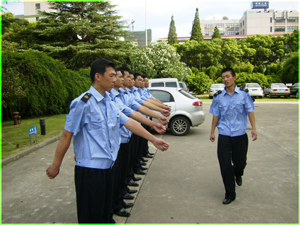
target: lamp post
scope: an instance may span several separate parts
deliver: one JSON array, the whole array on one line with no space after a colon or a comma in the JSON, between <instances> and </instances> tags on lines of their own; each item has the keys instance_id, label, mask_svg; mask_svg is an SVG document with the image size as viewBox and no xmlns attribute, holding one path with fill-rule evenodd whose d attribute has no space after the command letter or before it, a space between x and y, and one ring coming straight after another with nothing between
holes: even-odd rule
<instances>
[{"instance_id":1,"label":"lamp post","mask_svg":"<svg viewBox=\"0 0 300 225\"><path fill-rule=\"evenodd\" d=\"M145 1L145 46L147 46L147 23L146 10L146 0Z\"/></svg>"},{"instance_id":2,"label":"lamp post","mask_svg":"<svg viewBox=\"0 0 300 225\"><path fill-rule=\"evenodd\" d=\"M135 21L133 19L131 23L132 27L132 39L134 39L134 25Z\"/></svg>"}]
</instances>

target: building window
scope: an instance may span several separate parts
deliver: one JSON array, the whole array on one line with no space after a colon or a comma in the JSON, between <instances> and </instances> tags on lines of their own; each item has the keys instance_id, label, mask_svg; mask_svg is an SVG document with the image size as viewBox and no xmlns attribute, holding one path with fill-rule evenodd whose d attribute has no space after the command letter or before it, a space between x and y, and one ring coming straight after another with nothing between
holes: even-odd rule
<instances>
[{"instance_id":1,"label":"building window","mask_svg":"<svg viewBox=\"0 0 300 225\"><path fill-rule=\"evenodd\" d=\"M270 32L272 32L272 25L270 28Z\"/></svg>"},{"instance_id":2,"label":"building window","mask_svg":"<svg viewBox=\"0 0 300 225\"><path fill-rule=\"evenodd\" d=\"M244 19L243 21L243 27L244 25Z\"/></svg>"},{"instance_id":3,"label":"building window","mask_svg":"<svg viewBox=\"0 0 300 225\"><path fill-rule=\"evenodd\" d=\"M298 26L287 26L287 32L292 32L296 29L298 29Z\"/></svg>"},{"instance_id":4,"label":"building window","mask_svg":"<svg viewBox=\"0 0 300 225\"><path fill-rule=\"evenodd\" d=\"M224 24L223 23L221 24L215 24L215 26L217 26L219 28L224 28Z\"/></svg>"},{"instance_id":5,"label":"building window","mask_svg":"<svg viewBox=\"0 0 300 225\"><path fill-rule=\"evenodd\" d=\"M270 17L270 23L272 23L272 17Z\"/></svg>"},{"instance_id":6,"label":"building window","mask_svg":"<svg viewBox=\"0 0 300 225\"><path fill-rule=\"evenodd\" d=\"M229 31L225 31L225 35L235 35L235 31L231 31L227 30Z\"/></svg>"},{"instance_id":7,"label":"building window","mask_svg":"<svg viewBox=\"0 0 300 225\"><path fill-rule=\"evenodd\" d=\"M39 17L36 17L36 21L39 21Z\"/></svg>"},{"instance_id":8,"label":"building window","mask_svg":"<svg viewBox=\"0 0 300 225\"><path fill-rule=\"evenodd\" d=\"M287 20L287 22L298 22L299 21L298 17L289 17Z\"/></svg>"},{"instance_id":9,"label":"building window","mask_svg":"<svg viewBox=\"0 0 300 225\"><path fill-rule=\"evenodd\" d=\"M274 19L274 22L278 23L283 22L285 22L285 18L281 17L278 17Z\"/></svg>"},{"instance_id":10,"label":"building window","mask_svg":"<svg viewBox=\"0 0 300 225\"><path fill-rule=\"evenodd\" d=\"M35 7L38 11L40 8L40 3L36 3L35 6Z\"/></svg>"},{"instance_id":11,"label":"building window","mask_svg":"<svg viewBox=\"0 0 300 225\"><path fill-rule=\"evenodd\" d=\"M276 26L275 28L274 26L274 31L277 32L284 32L285 30L285 26Z\"/></svg>"},{"instance_id":12,"label":"building window","mask_svg":"<svg viewBox=\"0 0 300 225\"><path fill-rule=\"evenodd\" d=\"M205 24L204 28L213 28L213 24Z\"/></svg>"}]
</instances>

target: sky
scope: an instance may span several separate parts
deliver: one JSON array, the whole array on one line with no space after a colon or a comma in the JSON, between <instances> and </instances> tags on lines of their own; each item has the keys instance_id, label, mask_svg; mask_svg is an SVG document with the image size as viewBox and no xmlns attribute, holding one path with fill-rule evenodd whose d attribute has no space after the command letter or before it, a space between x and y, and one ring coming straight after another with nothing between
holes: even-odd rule
<instances>
[{"instance_id":1,"label":"sky","mask_svg":"<svg viewBox=\"0 0 300 225\"><path fill-rule=\"evenodd\" d=\"M226 15L229 19L240 19L245 11L250 9L251 0L186 0L182 1L176 0L108 0L114 5L118 15L129 24L134 21L133 31L142 31L146 29L152 29L152 41L162 38L167 37L172 15L174 16L177 35L179 37L185 37L190 35L192 28L192 22L195 16L196 8L199 9L200 20L219 19ZM269 9L282 10L296 10L299 12L299 0L269 0ZM23 2L16 0L7 0L7 3L3 1L1 5L16 15L23 14ZM130 30L132 30L132 26L130 26Z\"/></svg>"}]
</instances>

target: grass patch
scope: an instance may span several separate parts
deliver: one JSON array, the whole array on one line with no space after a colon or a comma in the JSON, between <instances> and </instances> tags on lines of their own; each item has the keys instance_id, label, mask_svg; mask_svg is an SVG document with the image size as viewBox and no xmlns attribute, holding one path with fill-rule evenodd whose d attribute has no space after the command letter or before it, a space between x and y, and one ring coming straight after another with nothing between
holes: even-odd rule
<instances>
[{"instance_id":1,"label":"grass patch","mask_svg":"<svg viewBox=\"0 0 300 225\"><path fill-rule=\"evenodd\" d=\"M37 137L38 143L40 143L46 140L54 137L62 133L64 129L65 121L65 114L61 114L59 115L55 115L36 118L26 119L22 119L20 125L15 125L13 120L2 122L2 159L18 152L29 147L37 144L35 142L30 146L30 141L28 128L37 125ZM46 127L46 135L41 135L40 123L40 119L45 119ZM17 143L19 143L19 148L16 147ZM32 135L32 139L35 138L35 135ZM6 143L9 142L10 144Z\"/></svg>"}]
</instances>

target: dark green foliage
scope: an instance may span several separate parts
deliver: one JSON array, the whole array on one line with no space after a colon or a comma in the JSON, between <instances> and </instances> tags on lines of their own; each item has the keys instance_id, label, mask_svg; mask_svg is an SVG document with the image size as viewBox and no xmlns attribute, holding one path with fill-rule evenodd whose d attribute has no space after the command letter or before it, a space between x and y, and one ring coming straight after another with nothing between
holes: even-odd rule
<instances>
[{"instance_id":1,"label":"dark green foliage","mask_svg":"<svg viewBox=\"0 0 300 225\"><path fill-rule=\"evenodd\" d=\"M196 8L195 18L194 18L192 30L190 40L197 40L195 41L199 42L204 40L200 24L200 20L199 15L198 8Z\"/></svg>"},{"instance_id":2,"label":"dark green foliage","mask_svg":"<svg viewBox=\"0 0 300 225\"><path fill-rule=\"evenodd\" d=\"M177 44L178 42L176 30L175 22L173 18L173 17L172 15L171 19L169 31L168 38L168 44L173 45L173 44Z\"/></svg>"},{"instance_id":3,"label":"dark green foliage","mask_svg":"<svg viewBox=\"0 0 300 225\"><path fill-rule=\"evenodd\" d=\"M211 79L204 73L199 71L197 68L193 67L192 68L192 72L191 74L186 81L187 86L191 89L190 90L198 94L202 94L204 91L208 90L212 83L213 83Z\"/></svg>"},{"instance_id":4,"label":"dark green foliage","mask_svg":"<svg viewBox=\"0 0 300 225\"><path fill-rule=\"evenodd\" d=\"M40 51L44 51L52 57L61 61L70 69L77 70L81 68L85 68L91 64L91 62L98 58L105 58L119 64L126 64L129 59L128 55L130 51L131 41L123 41L120 39L129 34L125 29L124 22L120 20L121 16L115 15L114 6L107 2L50 2L51 8L60 11L51 13L41 12L46 18L41 19L37 26L38 30L36 32L39 36L39 43L34 47Z\"/></svg>"},{"instance_id":5,"label":"dark green foliage","mask_svg":"<svg viewBox=\"0 0 300 225\"><path fill-rule=\"evenodd\" d=\"M2 75L6 82L3 83L2 88L3 93L2 104L2 119L8 119L12 117L12 112L18 111L23 118L46 115L66 113L68 112L70 101L76 97L90 86L90 79L87 73L82 71L80 73L67 70L62 63L49 57L46 54L31 50L22 53L18 53L6 51L2 53ZM17 85L8 86L13 83Z\"/></svg>"},{"instance_id":6,"label":"dark green foliage","mask_svg":"<svg viewBox=\"0 0 300 225\"><path fill-rule=\"evenodd\" d=\"M221 39L220 31L219 30L217 26L215 26L213 36L212 34L212 39L216 39L217 38Z\"/></svg>"},{"instance_id":7,"label":"dark green foliage","mask_svg":"<svg viewBox=\"0 0 300 225\"><path fill-rule=\"evenodd\" d=\"M299 56L298 52L294 53L293 53L290 58L285 61L282 68L279 73L280 77L282 82L287 83L297 83L299 82L298 78L299 74L299 68L298 64L299 60Z\"/></svg>"}]
</instances>

